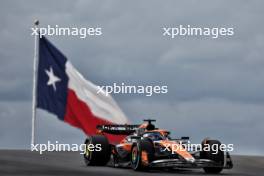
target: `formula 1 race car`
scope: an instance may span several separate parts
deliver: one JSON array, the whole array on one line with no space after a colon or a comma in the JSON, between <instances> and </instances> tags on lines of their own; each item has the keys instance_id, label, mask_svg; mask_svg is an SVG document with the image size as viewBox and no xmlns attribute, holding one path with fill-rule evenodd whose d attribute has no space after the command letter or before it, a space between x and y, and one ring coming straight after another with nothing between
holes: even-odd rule
<instances>
[{"instance_id":1,"label":"formula 1 race car","mask_svg":"<svg viewBox=\"0 0 264 176\"><path fill-rule=\"evenodd\" d=\"M179 139L171 139L169 131L156 128L152 122L156 120L147 119L142 125L101 125L97 126L98 131L98 135L88 137L85 142L86 146L90 144L100 144L102 150L98 151L93 151L86 149L84 155L84 159L87 166L100 166L110 164L115 167L131 167L135 170L145 170L157 168L202 168L207 173L219 173L224 169L231 169L233 166L231 158L228 152L220 150L221 143L217 140L206 139L202 141L200 148L186 148L185 144L189 144L189 137L183 137ZM126 136L119 144L110 144L106 136L107 134L122 135ZM205 146L214 148L218 150L200 150Z\"/></svg>"}]
</instances>

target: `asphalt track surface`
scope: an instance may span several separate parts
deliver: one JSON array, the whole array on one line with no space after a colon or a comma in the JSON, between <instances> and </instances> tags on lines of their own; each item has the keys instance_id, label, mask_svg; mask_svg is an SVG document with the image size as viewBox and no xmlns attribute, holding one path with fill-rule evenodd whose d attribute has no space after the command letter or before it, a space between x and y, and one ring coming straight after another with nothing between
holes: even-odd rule
<instances>
[{"instance_id":1,"label":"asphalt track surface","mask_svg":"<svg viewBox=\"0 0 264 176\"><path fill-rule=\"evenodd\" d=\"M27 176L31 175L38 176L102 176L158 176L166 175L171 176L185 175L192 176L201 175L205 175L201 169L189 170L179 170L171 171L161 170L157 170L146 172L136 172L130 169L126 168L113 168L108 166L102 167L87 167L84 165L83 158L79 153L69 152L47 152L41 155L38 153L29 151L21 150L0 150L0 176L8 176L12 175L19 176ZM249 176L260 175L260 176L264 175L264 157L248 156L233 156L234 169L228 170L224 170L220 175L232 176L233 175L242 176L246 175Z\"/></svg>"}]
</instances>

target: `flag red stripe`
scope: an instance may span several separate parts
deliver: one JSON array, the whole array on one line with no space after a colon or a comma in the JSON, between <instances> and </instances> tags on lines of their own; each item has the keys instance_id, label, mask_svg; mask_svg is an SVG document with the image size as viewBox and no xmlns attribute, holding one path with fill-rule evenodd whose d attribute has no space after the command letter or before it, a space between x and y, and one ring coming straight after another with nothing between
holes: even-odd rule
<instances>
[{"instance_id":1,"label":"flag red stripe","mask_svg":"<svg viewBox=\"0 0 264 176\"><path fill-rule=\"evenodd\" d=\"M102 124L114 124L112 123L94 115L91 110L87 105L87 104L80 100L78 98L73 90L69 89L68 90L67 102L65 115L64 117L64 121L72 125L81 129L88 135L95 135L96 133L96 126ZM123 135L111 135L107 134L106 136L111 143L117 143L121 141L125 136Z\"/></svg>"}]
</instances>

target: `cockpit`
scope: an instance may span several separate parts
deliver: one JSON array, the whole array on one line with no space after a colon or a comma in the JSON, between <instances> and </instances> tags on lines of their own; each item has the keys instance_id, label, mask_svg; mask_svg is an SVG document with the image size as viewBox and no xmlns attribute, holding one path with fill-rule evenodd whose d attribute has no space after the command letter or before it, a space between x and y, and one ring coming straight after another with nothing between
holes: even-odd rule
<instances>
[{"instance_id":1,"label":"cockpit","mask_svg":"<svg viewBox=\"0 0 264 176\"><path fill-rule=\"evenodd\" d=\"M154 141L163 140L164 140L167 138L165 137L160 133L158 132L148 132L144 134L143 133L143 137L147 137Z\"/></svg>"}]
</instances>

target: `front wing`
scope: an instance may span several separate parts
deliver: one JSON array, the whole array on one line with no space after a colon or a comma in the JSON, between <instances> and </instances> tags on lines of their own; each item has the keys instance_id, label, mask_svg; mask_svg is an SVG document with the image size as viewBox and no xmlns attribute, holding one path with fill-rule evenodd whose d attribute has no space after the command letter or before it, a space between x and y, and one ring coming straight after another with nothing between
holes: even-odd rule
<instances>
[{"instance_id":1,"label":"front wing","mask_svg":"<svg viewBox=\"0 0 264 176\"><path fill-rule=\"evenodd\" d=\"M195 159L195 161L188 161L181 159L165 159L155 160L150 163L149 162L149 167L156 168L168 167L183 168L195 168L214 167L222 167L225 169L231 169L233 166L233 164L230 156L228 152L227 152L225 156L224 166L221 164L220 164L208 159Z\"/></svg>"}]
</instances>

